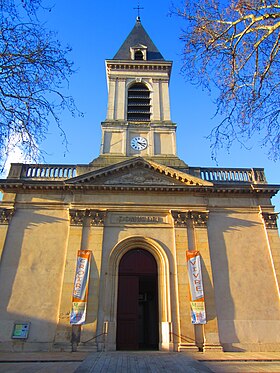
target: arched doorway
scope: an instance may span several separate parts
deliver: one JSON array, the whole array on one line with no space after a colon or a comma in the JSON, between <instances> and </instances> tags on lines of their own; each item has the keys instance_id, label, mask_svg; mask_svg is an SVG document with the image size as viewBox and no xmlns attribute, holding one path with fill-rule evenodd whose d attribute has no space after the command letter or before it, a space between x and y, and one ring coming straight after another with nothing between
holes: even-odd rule
<instances>
[{"instance_id":1,"label":"arched doorway","mask_svg":"<svg viewBox=\"0 0 280 373\"><path fill-rule=\"evenodd\" d=\"M159 340L158 299L158 285L157 264L155 259L151 253L146 250L140 249L132 249L125 254L122 258L119 265L119 269L117 315L117 350L135 350L158 349Z\"/></svg>"}]
</instances>

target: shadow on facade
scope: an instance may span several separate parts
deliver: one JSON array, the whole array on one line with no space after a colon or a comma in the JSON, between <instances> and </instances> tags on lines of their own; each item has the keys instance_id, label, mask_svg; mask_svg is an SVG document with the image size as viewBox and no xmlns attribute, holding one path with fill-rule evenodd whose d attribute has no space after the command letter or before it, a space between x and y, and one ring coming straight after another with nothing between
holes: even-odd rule
<instances>
[{"instance_id":1,"label":"shadow on facade","mask_svg":"<svg viewBox=\"0 0 280 373\"><path fill-rule=\"evenodd\" d=\"M63 294L63 284L67 262L67 251L69 228L65 223L68 218L49 216L31 209L18 209L9 227L1 260L0 275L0 286L1 300L0 309L2 321L0 327L1 331L0 344L2 350L6 348L4 345L11 349L20 350L26 345L37 345L36 349L50 350L58 335L61 331L61 339L69 343L71 342L71 326L69 322L69 316L71 308L72 294L75 272L76 254L80 247L74 249L75 255L70 259L73 270L68 271L69 283ZM31 322L30 334L27 342L20 341L11 339L14 322ZM94 257L91 263L91 276L89 286L89 298L95 298L99 288L99 275ZM92 300L88 302L87 315L87 324L93 324L97 317L97 305ZM93 333L93 329L85 334L84 338L89 340ZM63 303L64 312L60 312L59 307ZM63 324L62 329L59 324Z\"/></svg>"},{"instance_id":2,"label":"shadow on facade","mask_svg":"<svg viewBox=\"0 0 280 373\"><path fill-rule=\"evenodd\" d=\"M219 231L215 230L216 219L212 213L208 223L209 240L210 252L213 275L214 289L219 331L219 335L221 343L225 351L243 351L245 350L235 345L241 342L236 332L235 321L238 317L235 304L236 302L235 298L232 294L232 287L233 275L236 270L234 263L242 260L243 250L247 249L244 247L237 247L235 252L228 247L234 246L226 244L225 237L227 233L231 234L230 240L233 242L242 242L239 232L247 228L252 228L258 222L240 219L229 215L238 212L232 210L226 216L224 213L222 219L219 219ZM242 292L242 280L240 283L240 296Z\"/></svg>"}]
</instances>

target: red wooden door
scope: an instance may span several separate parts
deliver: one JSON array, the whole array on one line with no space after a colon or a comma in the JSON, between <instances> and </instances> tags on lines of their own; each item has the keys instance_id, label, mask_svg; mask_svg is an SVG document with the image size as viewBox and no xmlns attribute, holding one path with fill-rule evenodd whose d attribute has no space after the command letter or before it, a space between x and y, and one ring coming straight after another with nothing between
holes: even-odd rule
<instances>
[{"instance_id":1,"label":"red wooden door","mask_svg":"<svg viewBox=\"0 0 280 373\"><path fill-rule=\"evenodd\" d=\"M119 278L118 307L117 330L117 346L119 350L138 350L138 304L139 284L138 277L134 276L129 276L121 275Z\"/></svg>"},{"instance_id":2,"label":"red wooden door","mask_svg":"<svg viewBox=\"0 0 280 373\"><path fill-rule=\"evenodd\" d=\"M145 250L139 249L135 249L126 253L121 260L119 268L118 297L117 322L117 350L123 350L154 349L158 349L158 316L157 265L153 256Z\"/></svg>"}]
</instances>

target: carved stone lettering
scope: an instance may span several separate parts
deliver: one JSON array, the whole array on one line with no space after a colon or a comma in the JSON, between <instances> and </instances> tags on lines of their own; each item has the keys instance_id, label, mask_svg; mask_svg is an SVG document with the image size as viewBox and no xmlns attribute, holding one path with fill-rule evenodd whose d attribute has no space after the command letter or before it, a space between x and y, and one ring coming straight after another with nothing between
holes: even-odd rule
<instances>
[{"instance_id":1,"label":"carved stone lettering","mask_svg":"<svg viewBox=\"0 0 280 373\"><path fill-rule=\"evenodd\" d=\"M163 223L164 221L163 217L157 216L142 216L122 215L113 215L111 221L113 222L111 223L126 224L147 224L151 223L154 224Z\"/></svg>"}]
</instances>

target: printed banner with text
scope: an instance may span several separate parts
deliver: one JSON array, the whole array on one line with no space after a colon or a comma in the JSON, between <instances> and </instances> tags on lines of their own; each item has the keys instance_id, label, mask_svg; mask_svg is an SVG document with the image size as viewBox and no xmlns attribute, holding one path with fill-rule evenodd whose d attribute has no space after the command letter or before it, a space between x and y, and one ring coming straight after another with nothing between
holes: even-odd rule
<instances>
[{"instance_id":1,"label":"printed banner with text","mask_svg":"<svg viewBox=\"0 0 280 373\"><path fill-rule=\"evenodd\" d=\"M190 298L191 314L192 324L206 324L206 317L203 286L202 278L201 263L200 255L199 251L187 251L187 261L189 282L190 294Z\"/></svg>"},{"instance_id":2,"label":"printed banner with text","mask_svg":"<svg viewBox=\"0 0 280 373\"><path fill-rule=\"evenodd\" d=\"M80 325L85 323L86 315L87 302L88 288L90 268L90 264L91 250L79 250L77 256L77 261L72 300L72 308L70 318L70 324Z\"/></svg>"}]
</instances>

